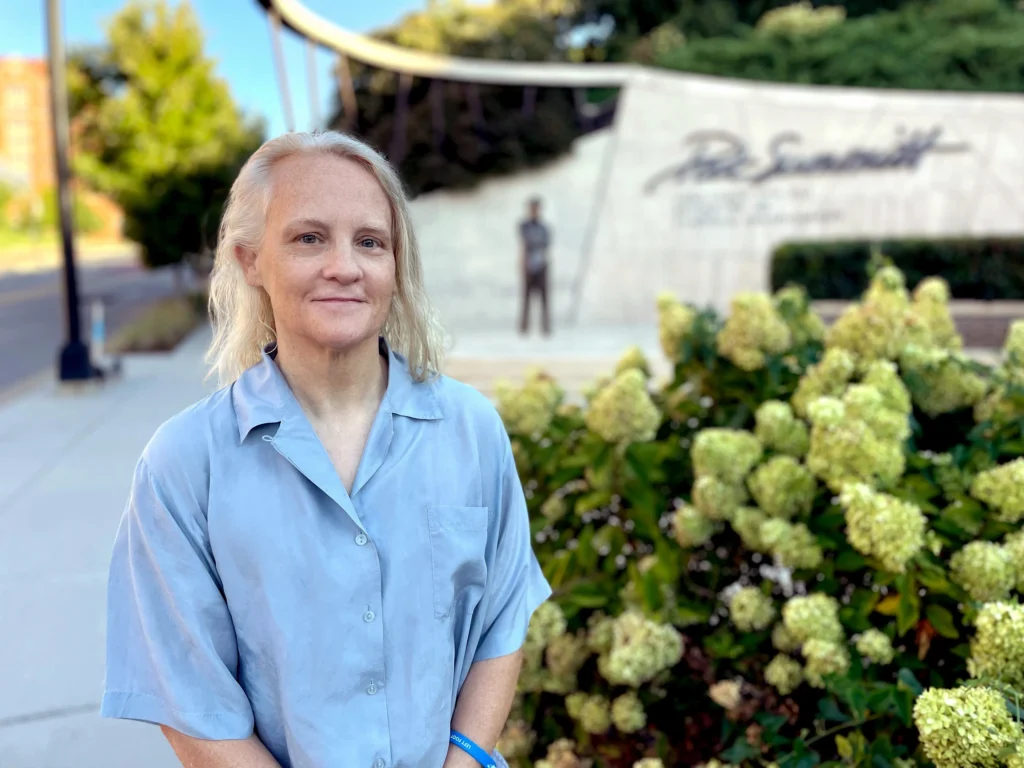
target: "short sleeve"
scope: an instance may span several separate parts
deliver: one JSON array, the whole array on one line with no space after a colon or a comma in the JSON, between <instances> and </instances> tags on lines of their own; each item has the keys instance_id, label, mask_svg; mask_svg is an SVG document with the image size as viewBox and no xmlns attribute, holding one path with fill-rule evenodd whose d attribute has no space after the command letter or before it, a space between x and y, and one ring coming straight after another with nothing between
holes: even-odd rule
<instances>
[{"instance_id":1,"label":"short sleeve","mask_svg":"<svg viewBox=\"0 0 1024 768\"><path fill-rule=\"evenodd\" d=\"M253 715L249 701L237 680L238 656L233 624L221 590L208 539L205 514L198 499L185 481L161 483L143 458L137 466L129 499L115 540L108 579L106 677L100 716L136 720L165 725L193 737L210 740L247 738L253 733Z\"/></svg>"},{"instance_id":2,"label":"short sleeve","mask_svg":"<svg viewBox=\"0 0 1024 768\"><path fill-rule=\"evenodd\" d=\"M499 512L497 544L493 564L488 573L489 592L486 615L474 662L509 655L522 647L532 614L552 593L533 551L529 517L524 494L516 469L507 435L502 431L505 447L496 504Z\"/></svg>"}]
</instances>

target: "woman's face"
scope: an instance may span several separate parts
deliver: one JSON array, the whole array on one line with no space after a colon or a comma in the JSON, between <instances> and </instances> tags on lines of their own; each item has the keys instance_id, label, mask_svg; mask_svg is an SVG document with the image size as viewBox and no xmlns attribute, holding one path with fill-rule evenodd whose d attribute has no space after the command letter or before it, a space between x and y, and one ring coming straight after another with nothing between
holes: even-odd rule
<instances>
[{"instance_id":1,"label":"woman's face","mask_svg":"<svg viewBox=\"0 0 1024 768\"><path fill-rule=\"evenodd\" d=\"M302 340L333 350L345 350L377 336L386 321L396 286L396 267L392 237L392 216L388 198L372 174L356 162L321 152L291 155L274 165L271 176L272 189L263 241L256 254L239 249L238 256L250 285L266 290L272 307L278 338Z\"/></svg>"}]
</instances>

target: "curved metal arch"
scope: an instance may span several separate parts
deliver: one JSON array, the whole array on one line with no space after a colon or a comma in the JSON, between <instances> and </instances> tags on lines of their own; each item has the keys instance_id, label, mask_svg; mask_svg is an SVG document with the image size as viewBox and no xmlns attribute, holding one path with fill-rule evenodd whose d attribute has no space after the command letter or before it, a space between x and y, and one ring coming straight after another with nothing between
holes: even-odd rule
<instances>
[{"instance_id":1,"label":"curved metal arch","mask_svg":"<svg viewBox=\"0 0 1024 768\"><path fill-rule=\"evenodd\" d=\"M309 9L299 0L256 0L269 13L277 13L285 25L304 37L345 56L376 68L419 77L482 84L522 86L578 87L622 87L636 69L636 65L627 64L495 61L442 55L413 50L381 41L346 30Z\"/></svg>"}]
</instances>

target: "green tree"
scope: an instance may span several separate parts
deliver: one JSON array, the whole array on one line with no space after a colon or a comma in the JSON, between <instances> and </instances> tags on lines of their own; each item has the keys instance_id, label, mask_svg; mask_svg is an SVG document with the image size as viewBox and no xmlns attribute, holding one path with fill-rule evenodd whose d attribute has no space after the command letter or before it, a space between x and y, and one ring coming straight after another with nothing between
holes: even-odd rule
<instances>
[{"instance_id":1,"label":"green tree","mask_svg":"<svg viewBox=\"0 0 1024 768\"><path fill-rule=\"evenodd\" d=\"M572 93L564 89L539 89L533 109L523 109L525 93L523 87L469 87L460 83L438 83L415 78L410 85L405 131L397 131L401 139L395 143L398 112L399 76L355 64L351 73L357 90L358 122L354 127L347 124L340 104L329 122L332 127L350 129L396 161L411 195L443 187L469 187L486 175L505 173L547 162L565 152L580 132ZM425 10L407 16L395 25L375 34L376 38L423 51L478 58L535 61L564 60L570 52L560 36L572 7L567 1L505 0L486 6L455 2L433 2ZM443 131L435 128L431 87L439 87L443 116Z\"/></svg>"},{"instance_id":2,"label":"green tree","mask_svg":"<svg viewBox=\"0 0 1024 768\"><path fill-rule=\"evenodd\" d=\"M604 18L612 20L611 33L601 32L594 43L604 48L604 57L612 61L644 60L647 47L644 43L651 35L667 26L679 31L690 41L711 38L744 36L769 11L793 4L800 0L581 0L573 17L574 24L581 25ZM928 5L930 0L808 0L814 8L841 7L846 18L855 19L910 6ZM1005 8L1014 8L1015 0L999 0Z\"/></svg>"},{"instance_id":3,"label":"green tree","mask_svg":"<svg viewBox=\"0 0 1024 768\"><path fill-rule=\"evenodd\" d=\"M126 235L140 244L147 265L156 266L174 263L203 250L211 241L229 187L240 166L262 140L262 126L246 118L235 104L225 82L214 74L214 62L204 55L201 28L187 1L172 7L164 0L130 3L110 21L104 46L76 52L71 58L69 80L77 172L95 188L110 195L124 209Z\"/></svg>"},{"instance_id":4,"label":"green tree","mask_svg":"<svg viewBox=\"0 0 1024 768\"><path fill-rule=\"evenodd\" d=\"M932 90L1018 92L1024 89L1024 14L998 0L940 0L936 2L908 4L898 10L847 20L810 35L750 28L737 38L694 41L660 57L656 62L665 67L691 72L748 79L825 85Z\"/></svg>"}]
</instances>

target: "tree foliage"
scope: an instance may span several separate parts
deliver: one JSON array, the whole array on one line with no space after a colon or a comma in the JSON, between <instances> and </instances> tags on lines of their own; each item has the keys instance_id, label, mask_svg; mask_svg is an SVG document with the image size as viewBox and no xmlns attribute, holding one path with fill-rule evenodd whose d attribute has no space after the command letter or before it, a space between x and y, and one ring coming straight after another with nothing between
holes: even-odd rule
<instances>
[{"instance_id":1,"label":"tree foliage","mask_svg":"<svg viewBox=\"0 0 1024 768\"><path fill-rule=\"evenodd\" d=\"M470 187L482 177L539 165L565 152L580 132L572 93L562 89L539 89L532 109L523 107L527 95L522 87L468 86L464 84L413 80L409 93L406 129L396 144L396 130L399 75L354 64L352 74L357 93L358 121L353 131L396 161L411 195L442 187ZM544 61L565 59L568 45L560 39L570 6L564 3L535 0L506 0L486 6L457 2L436 2L375 35L379 39L426 52L497 60ZM443 126L436 127L430 88L441 88ZM349 128L340 105L328 123L335 128Z\"/></svg>"},{"instance_id":2,"label":"tree foliage","mask_svg":"<svg viewBox=\"0 0 1024 768\"><path fill-rule=\"evenodd\" d=\"M111 196L124 209L126 235L140 244L147 264L155 266L177 262L190 253L198 253L211 241L228 189L240 166L262 140L262 127L245 118L233 101L226 83L214 74L215 62L204 55L201 28L187 1L170 8L165 0L130 3L109 22L106 41L101 47L75 52L71 57L69 77L76 171L97 189Z\"/></svg>"},{"instance_id":3,"label":"tree foliage","mask_svg":"<svg viewBox=\"0 0 1024 768\"><path fill-rule=\"evenodd\" d=\"M937 90L1017 92L1024 88L1024 14L998 0L942 0L938 2L907 4L900 9L847 20L814 34L780 33L748 28L737 37L693 41L658 58L657 63L667 68L705 74L768 81L843 86Z\"/></svg>"}]
</instances>

